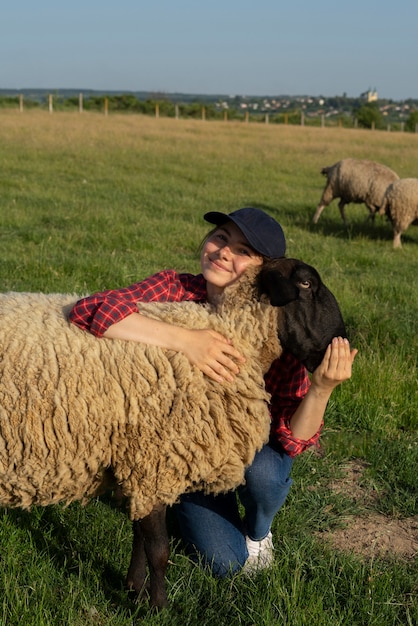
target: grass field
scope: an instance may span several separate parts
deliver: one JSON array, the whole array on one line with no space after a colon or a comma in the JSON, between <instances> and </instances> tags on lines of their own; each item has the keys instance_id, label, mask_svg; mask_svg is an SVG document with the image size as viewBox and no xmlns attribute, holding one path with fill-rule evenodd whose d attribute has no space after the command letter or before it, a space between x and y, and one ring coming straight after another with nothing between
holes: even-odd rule
<instances>
[{"instance_id":1,"label":"grass field","mask_svg":"<svg viewBox=\"0 0 418 626\"><path fill-rule=\"evenodd\" d=\"M418 623L416 554L389 549L380 555L378 541L363 551L333 543L332 538L353 522L359 531L364 520L382 520L391 525L408 522L411 545L418 545L417 488L417 311L418 230L412 225L403 237L403 249L392 250L392 227L381 217L372 226L363 205L348 206L349 228L343 228L336 201L324 211L317 225L310 223L324 185L320 169L344 157L367 158L385 163L403 177L417 177L418 136L402 133L160 119L139 116L0 111L0 290L89 293L101 289L127 285L165 267L198 272L197 246L208 229L201 216L208 210L230 211L245 205L261 206L281 222L287 237L289 254L314 265L339 300L351 341L359 350L352 379L336 390L328 407L320 454L310 450L296 460L293 472L294 486L273 527L277 558L272 571L251 579L215 580L191 564L183 554L173 525L172 555L168 575L169 609L153 616L145 605L132 605L122 587L130 554L131 529L124 513L105 500L92 501L86 508L76 505L27 511L5 510L0 511L0 626L99 625L127 626L133 623L212 626L265 625L408 626ZM355 497L345 482L353 463L362 468L359 482L364 498Z\"/></svg>"}]
</instances>

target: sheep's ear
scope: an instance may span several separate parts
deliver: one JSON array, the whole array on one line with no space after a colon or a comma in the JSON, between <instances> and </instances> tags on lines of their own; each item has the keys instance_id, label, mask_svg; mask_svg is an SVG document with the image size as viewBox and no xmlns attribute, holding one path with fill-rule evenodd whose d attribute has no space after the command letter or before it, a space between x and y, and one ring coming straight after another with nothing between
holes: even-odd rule
<instances>
[{"instance_id":1,"label":"sheep's ear","mask_svg":"<svg viewBox=\"0 0 418 626\"><path fill-rule=\"evenodd\" d=\"M266 268L261 270L258 277L258 284L260 297L263 293L269 298L270 302L273 306L283 306L298 299L299 294L299 290L292 281L285 277L277 270L273 268Z\"/></svg>"}]
</instances>

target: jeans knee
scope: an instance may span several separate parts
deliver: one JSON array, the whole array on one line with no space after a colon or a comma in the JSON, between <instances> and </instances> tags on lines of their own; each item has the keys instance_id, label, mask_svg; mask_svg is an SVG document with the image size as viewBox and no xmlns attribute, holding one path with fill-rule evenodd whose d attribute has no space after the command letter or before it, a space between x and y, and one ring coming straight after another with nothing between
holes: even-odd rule
<instances>
[{"instance_id":1,"label":"jeans knee","mask_svg":"<svg viewBox=\"0 0 418 626\"><path fill-rule=\"evenodd\" d=\"M203 569L209 570L211 574L218 578L227 578L233 576L241 570L247 558L247 552L243 549L241 554L228 550L228 546L222 546L223 550L222 552L201 552L197 549L189 546L187 548L187 552L191 559Z\"/></svg>"}]
</instances>

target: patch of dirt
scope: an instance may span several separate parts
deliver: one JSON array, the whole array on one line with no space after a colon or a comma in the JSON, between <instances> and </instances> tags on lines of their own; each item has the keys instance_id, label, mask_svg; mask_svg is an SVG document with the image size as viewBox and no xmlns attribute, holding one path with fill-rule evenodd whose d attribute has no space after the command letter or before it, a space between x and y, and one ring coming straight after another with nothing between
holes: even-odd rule
<instances>
[{"instance_id":1,"label":"patch of dirt","mask_svg":"<svg viewBox=\"0 0 418 626\"><path fill-rule=\"evenodd\" d=\"M354 461L347 464L345 476L341 479L330 484L330 488L336 493L344 492L354 503L363 505L367 508L365 514L360 516L346 516L346 527L319 534L319 535L337 549L346 552L352 552L370 558L375 556L386 557L395 556L407 559L414 559L418 554L418 515L402 520L381 515L372 510L367 510L378 498L377 492L363 486L363 475L366 464L358 461Z\"/></svg>"}]
</instances>

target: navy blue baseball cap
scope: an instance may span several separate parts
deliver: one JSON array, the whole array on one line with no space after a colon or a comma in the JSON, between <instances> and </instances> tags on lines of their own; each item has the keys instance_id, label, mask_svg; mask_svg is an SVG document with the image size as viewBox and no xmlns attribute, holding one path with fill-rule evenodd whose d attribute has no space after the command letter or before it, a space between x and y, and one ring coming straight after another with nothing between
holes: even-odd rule
<instances>
[{"instance_id":1,"label":"navy blue baseball cap","mask_svg":"<svg viewBox=\"0 0 418 626\"><path fill-rule=\"evenodd\" d=\"M285 256L286 248L285 237L281 226L276 220L260 209L251 207L245 207L227 214L219 212L209 212L204 215L204 219L210 223L221 226L230 220L237 225L244 235L253 249L263 256L271 258L279 258Z\"/></svg>"}]
</instances>

